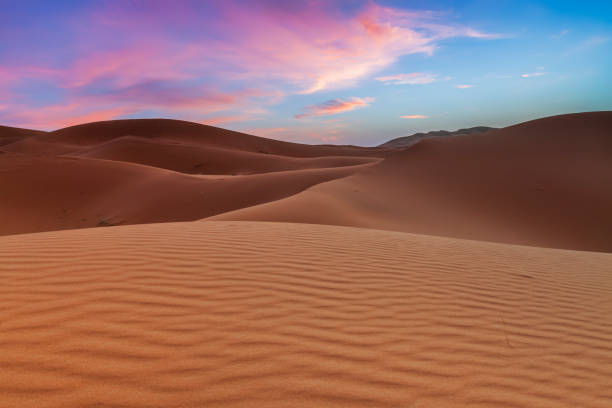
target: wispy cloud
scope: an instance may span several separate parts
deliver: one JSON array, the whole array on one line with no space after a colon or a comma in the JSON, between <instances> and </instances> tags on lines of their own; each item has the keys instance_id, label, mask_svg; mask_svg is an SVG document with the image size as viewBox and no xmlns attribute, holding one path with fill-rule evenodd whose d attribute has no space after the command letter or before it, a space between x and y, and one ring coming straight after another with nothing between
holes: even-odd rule
<instances>
[{"instance_id":1,"label":"wispy cloud","mask_svg":"<svg viewBox=\"0 0 612 408\"><path fill-rule=\"evenodd\" d=\"M456 87L454 88L463 89L468 89L473 87L473 85L469 84L459 84L454 86Z\"/></svg>"},{"instance_id":2,"label":"wispy cloud","mask_svg":"<svg viewBox=\"0 0 612 408\"><path fill-rule=\"evenodd\" d=\"M365 98L354 97L347 99L337 99L329 100L320 104L307 106L304 113L295 115L295 119L300 119L315 116L320 116L331 115L354 110L358 108L362 108L367 106L374 101L374 98L368 97Z\"/></svg>"},{"instance_id":3,"label":"wispy cloud","mask_svg":"<svg viewBox=\"0 0 612 408\"><path fill-rule=\"evenodd\" d=\"M565 29L556 34L551 35L550 37L553 39L559 39L569 34L570 30L569 29Z\"/></svg>"},{"instance_id":4,"label":"wispy cloud","mask_svg":"<svg viewBox=\"0 0 612 408\"><path fill-rule=\"evenodd\" d=\"M437 79L438 75L436 74L416 72L414 73L407 73L385 76L376 77L375 80L383 82L387 84L399 84L420 85L434 83Z\"/></svg>"},{"instance_id":5,"label":"wispy cloud","mask_svg":"<svg viewBox=\"0 0 612 408\"><path fill-rule=\"evenodd\" d=\"M566 57L574 55L580 53L589 51L606 43L610 41L610 38L605 36L592 36L587 38L578 44L569 49L562 54Z\"/></svg>"},{"instance_id":6,"label":"wispy cloud","mask_svg":"<svg viewBox=\"0 0 612 408\"><path fill-rule=\"evenodd\" d=\"M402 115L404 116L400 116L400 118L407 119L427 119L428 117L429 116L421 115Z\"/></svg>"},{"instance_id":7,"label":"wispy cloud","mask_svg":"<svg viewBox=\"0 0 612 408\"><path fill-rule=\"evenodd\" d=\"M521 75L522 78L526 78L535 77L543 76L547 74L546 72L536 72L534 73L526 73Z\"/></svg>"}]
</instances>

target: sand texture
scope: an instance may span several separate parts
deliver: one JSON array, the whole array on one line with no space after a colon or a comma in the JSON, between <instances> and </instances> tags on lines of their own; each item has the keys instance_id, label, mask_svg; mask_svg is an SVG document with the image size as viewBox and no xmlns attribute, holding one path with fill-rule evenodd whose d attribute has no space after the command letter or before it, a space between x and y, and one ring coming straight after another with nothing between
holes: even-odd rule
<instances>
[{"instance_id":1,"label":"sand texture","mask_svg":"<svg viewBox=\"0 0 612 408\"><path fill-rule=\"evenodd\" d=\"M609 408L612 404L612 254L534 248L347 227L281 223L204 221L87 229L0 237L0 369L0 406L5 407L402 407L558 407Z\"/></svg>"}]
</instances>

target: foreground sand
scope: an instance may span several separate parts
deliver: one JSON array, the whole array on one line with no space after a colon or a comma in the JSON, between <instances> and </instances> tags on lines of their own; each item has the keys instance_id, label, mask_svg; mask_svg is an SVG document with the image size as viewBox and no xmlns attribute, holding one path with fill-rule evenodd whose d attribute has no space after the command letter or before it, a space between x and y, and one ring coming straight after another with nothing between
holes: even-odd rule
<instances>
[{"instance_id":1,"label":"foreground sand","mask_svg":"<svg viewBox=\"0 0 612 408\"><path fill-rule=\"evenodd\" d=\"M0 237L0 407L417 407L612 407L612 255L505 245L375 230L331 226L276 223L209 221L87 229Z\"/></svg>"}]
</instances>

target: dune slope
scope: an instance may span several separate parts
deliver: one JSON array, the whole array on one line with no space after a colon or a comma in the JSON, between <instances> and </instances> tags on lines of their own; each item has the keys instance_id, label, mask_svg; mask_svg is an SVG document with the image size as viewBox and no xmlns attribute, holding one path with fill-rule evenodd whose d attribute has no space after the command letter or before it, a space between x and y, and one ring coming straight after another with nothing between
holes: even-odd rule
<instances>
[{"instance_id":1,"label":"dune slope","mask_svg":"<svg viewBox=\"0 0 612 408\"><path fill-rule=\"evenodd\" d=\"M222 147L210 146L193 143L179 143L170 141L156 140L131 136L125 136L71 153L71 157L94 158L135 163L191 174L250 174L292 170L349 166L354 165L374 162L381 159L374 157L344 156L326 156L302 158L247 151ZM339 154L343 153L342 148L338 148Z\"/></svg>"},{"instance_id":2,"label":"dune slope","mask_svg":"<svg viewBox=\"0 0 612 408\"><path fill-rule=\"evenodd\" d=\"M5 126L0 126L0 147L14 143L23 140L32 136L39 136L45 134L46 132L36 130L17 128Z\"/></svg>"},{"instance_id":3,"label":"dune slope","mask_svg":"<svg viewBox=\"0 0 612 408\"><path fill-rule=\"evenodd\" d=\"M194 222L76 230L0 237L0 251L0 406L29 408L112 407L408 407L607 408L612 406L612 255L484 243L377 230L299 224L233 222Z\"/></svg>"},{"instance_id":4,"label":"dune slope","mask_svg":"<svg viewBox=\"0 0 612 408\"><path fill-rule=\"evenodd\" d=\"M0 158L0 189L2 196L0 203L0 235L9 234L126 224L196 220L216 214L283 198L298 193L315 184L347 176L362 169L364 165L276 172L241 176L212 176L190 175L137 164L94 159L63 157L44 157L14 154L2 154Z\"/></svg>"},{"instance_id":5,"label":"dune slope","mask_svg":"<svg viewBox=\"0 0 612 408\"><path fill-rule=\"evenodd\" d=\"M612 112L595 112L546 118L482 134L426 140L350 177L315 186L299 194L286 199L215 216L220 220L253 220L314 223L368 227L436 235L548 247L612 252L612 190L606 186L612 186Z\"/></svg>"},{"instance_id":6,"label":"dune slope","mask_svg":"<svg viewBox=\"0 0 612 408\"><path fill-rule=\"evenodd\" d=\"M286 197L299 192L315 184L358 172L363 166L378 162L386 152L380 149L345 146L311 146L272 140L194 123L172 120L122 120L85 124L47 133L8 128L0 130L0 135L13 138L4 145L0 159L0 234L19 233L123 224L193 220ZM21 137L15 139L16 131Z\"/></svg>"}]
</instances>

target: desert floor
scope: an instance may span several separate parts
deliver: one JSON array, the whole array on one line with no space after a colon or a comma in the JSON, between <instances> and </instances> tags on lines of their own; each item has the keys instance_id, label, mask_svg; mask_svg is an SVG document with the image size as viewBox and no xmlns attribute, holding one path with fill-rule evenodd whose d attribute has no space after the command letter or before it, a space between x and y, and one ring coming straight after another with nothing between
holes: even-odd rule
<instances>
[{"instance_id":1,"label":"desert floor","mask_svg":"<svg viewBox=\"0 0 612 408\"><path fill-rule=\"evenodd\" d=\"M83 125L47 133L0 127L0 407L88 408L163 407L563 407L608 408L612 406L612 210L612 112L598 112L547 118L481 134L426 140L406 149L361 148L350 146L311 146L275 141L185 122L169 121L119 121Z\"/></svg>"}]
</instances>

